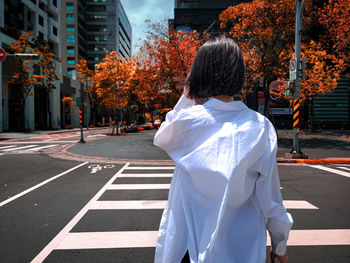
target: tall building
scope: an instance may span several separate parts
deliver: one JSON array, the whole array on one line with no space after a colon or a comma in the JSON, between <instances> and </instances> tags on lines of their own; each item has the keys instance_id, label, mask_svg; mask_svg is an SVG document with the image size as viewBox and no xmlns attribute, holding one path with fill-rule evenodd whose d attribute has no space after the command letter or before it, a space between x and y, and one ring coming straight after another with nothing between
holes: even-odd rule
<instances>
[{"instance_id":1,"label":"tall building","mask_svg":"<svg viewBox=\"0 0 350 263\"><path fill-rule=\"evenodd\" d=\"M57 56L60 56L60 14L60 0L0 0L0 46L6 50L23 32L32 31L34 37L40 37L47 42ZM25 124L26 128L35 129L46 126L47 120L47 104L42 102L46 100L45 94L39 86L33 88L35 96L27 96L25 110L23 106L21 94L18 94L18 89L15 85L7 83L15 72L15 58L9 56L6 60L0 63L0 132L3 131L24 128L20 126L21 113L25 111ZM60 119L59 96L59 87L51 92L50 97L50 110L52 114L52 120ZM61 64L56 60L56 73L61 77ZM55 81L56 88L60 86L61 81ZM53 121L52 126L57 123Z\"/></svg>"},{"instance_id":2,"label":"tall building","mask_svg":"<svg viewBox=\"0 0 350 263\"><path fill-rule=\"evenodd\" d=\"M132 31L131 26L120 0L111 1L103 0L62 0L62 7L61 12L62 18L61 22L62 34L62 43L61 47L63 60L63 74L66 74L74 79L76 78L75 65L81 57L86 59L88 64L91 68L105 57L106 51L116 51L122 57L131 57L131 43Z\"/></svg>"},{"instance_id":3,"label":"tall building","mask_svg":"<svg viewBox=\"0 0 350 263\"><path fill-rule=\"evenodd\" d=\"M223 31L220 27L219 15L223 11L228 7L245 1L239 0L234 1L230 0L218 0L214 1L210 0L175 0L174 20L170 21L172 29L186 31L195 30L201 33L205 31L209 33L213 36L221 34Z\"/></svg>"}]
</instances>

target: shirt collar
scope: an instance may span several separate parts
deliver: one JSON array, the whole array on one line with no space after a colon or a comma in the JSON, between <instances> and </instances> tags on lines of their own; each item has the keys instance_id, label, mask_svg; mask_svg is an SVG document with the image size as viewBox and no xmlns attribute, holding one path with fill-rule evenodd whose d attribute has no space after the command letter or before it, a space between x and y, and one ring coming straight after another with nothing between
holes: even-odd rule
<instances>
[{"instance_id":1,"label":"shirt collar","mask_svg":"<svg viewBox=\"0 0 350 263\"><path fill-rule=\"evenodd\" d=\"M207 101L207 102L203 104L205 108L206 107L211 108L219 110L228 111L240 111L248 109L248 107L241 101L224 102L215 98L212 98Z\"/></svg>"}]
</instances>

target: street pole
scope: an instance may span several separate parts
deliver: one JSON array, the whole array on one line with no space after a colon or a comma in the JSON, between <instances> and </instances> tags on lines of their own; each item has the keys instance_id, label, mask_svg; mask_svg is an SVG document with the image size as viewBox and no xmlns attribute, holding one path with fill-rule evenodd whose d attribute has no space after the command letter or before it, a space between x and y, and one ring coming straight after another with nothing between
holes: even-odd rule
<instances>
[{"instance_id":1,"label":"street pole","mask_svg":"<svg viewBox=\"0 0 350 263\"><path fill-rule=\"evenodd\" d=\"M87 131L89 127L87 126L89 126L88 121L88 112L89 94L88 96L89 83L87 83L86 94L86 112L85 110L86 118L86 125Z\"/></svg>"},{"instance_id":2,"label":"street pole","mask_svg":"<svg viewBox=\"0 0 350 263\"><path fill-rule=\"evenodd\" d=\"M85 143L85 141L83 135L83 116L82 118L83 110L83 103L81 102L80 110L79 114L80 124L80 129L81 137L79 143ZM82 99L83 92L81 88L80 91L81 97Z\"/></svg>"},{"instance_id":3,"label":"street pole","mask_svg":"<svg viewBox=\"0 0 350 263\"><path fill-rule=\"evenodd\" d=\"M296 73L296 78L294 84L294 89L293 112L293 145L292 154L302 155L299 145L299 140L298 136L299 132L299 116L300 100L299 102L300 94L300 68L301 70L300 63L300 48L301 42L302 20L302 16L306 0L296 0L296 16L295 39L295 51L296 69L297 75Z\"/></svg>"}]
</instances>

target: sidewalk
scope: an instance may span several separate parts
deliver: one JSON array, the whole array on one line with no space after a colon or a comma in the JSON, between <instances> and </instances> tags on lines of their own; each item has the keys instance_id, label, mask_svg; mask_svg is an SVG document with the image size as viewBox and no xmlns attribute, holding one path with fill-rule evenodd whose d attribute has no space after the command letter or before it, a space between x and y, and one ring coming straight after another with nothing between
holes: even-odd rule
<instances>
[{"instance_id":1,"label":"sidewalk","mask_svg":"<svg viewBox=\"0 0 350 263\"><path fill-rule=\"evenodd\" d=\"M156 130L135 133L131 133L124 136L113 136L89 142L85 144L77 144L67 147L63 152L72 156L93 157L109 160L141 160L145 161L158 160L170 160L169 156L161 149L153 145L153 138ZM336 132L318 133L301 132L299 137L300 141L300 145L302 152L309 155L309 160L306 162L315 163L350 163L350 140L344 136L339 136ZM279 141L279 146L277 156L279 162L299 163L304 162L293 159L284 159L285 153L289 153L293 144L292 139L292 131L286 130L278 131Z\"/></svg>"}]
</instances>

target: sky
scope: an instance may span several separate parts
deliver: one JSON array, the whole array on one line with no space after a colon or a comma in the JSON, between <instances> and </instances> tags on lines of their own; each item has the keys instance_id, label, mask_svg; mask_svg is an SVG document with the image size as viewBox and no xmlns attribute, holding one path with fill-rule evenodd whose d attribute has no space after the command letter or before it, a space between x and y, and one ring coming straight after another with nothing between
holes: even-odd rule
<instances>
[{"instance_id":1,"label":"sky","mask_svg":"<svg viewBox=\"0 0 350 263\"><path fill-rule=\"evenodd\" d=\"M142 42L143 39L145 39L145 33L144 33L147 29L146 25L145 20L151 20L151 22L156 22L160 21L165 18L168 19L173 18L174 14L174 0L121 0L122 4L130 22L132 27L132 38L133 46L132 51L134 55L138 52L138 47Z\"/></svg>"}]
</instances>

